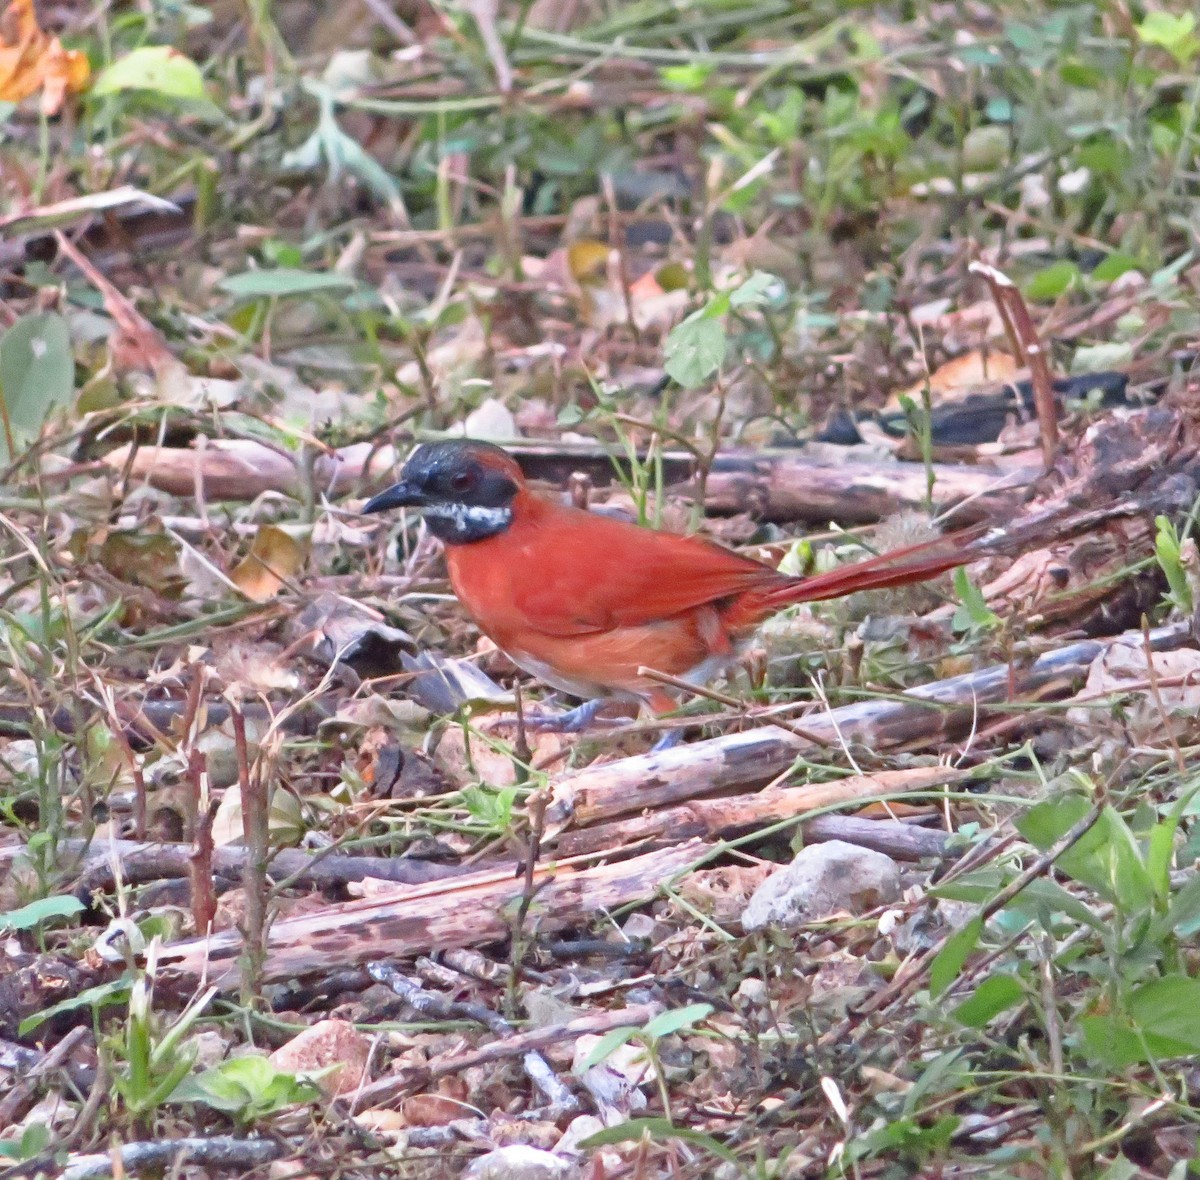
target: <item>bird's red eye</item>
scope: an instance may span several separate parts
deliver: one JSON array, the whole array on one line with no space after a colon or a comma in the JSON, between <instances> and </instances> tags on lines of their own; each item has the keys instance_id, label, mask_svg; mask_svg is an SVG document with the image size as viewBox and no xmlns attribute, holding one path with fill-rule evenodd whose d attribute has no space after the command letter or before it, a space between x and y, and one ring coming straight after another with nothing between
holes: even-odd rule
<instances>
[{"instance_id":1,"label":"bird's red eye","mask_svg":"<svg viewBox=\"0 0 1200 1180\"><path fill-rule=\"evenodd\" d=\"M454 491L459 492L464 492L469 490L472 486L474 482L473 475L469 472L459 472L451 477L451 485Z\"/></svg>"}]
</instances>

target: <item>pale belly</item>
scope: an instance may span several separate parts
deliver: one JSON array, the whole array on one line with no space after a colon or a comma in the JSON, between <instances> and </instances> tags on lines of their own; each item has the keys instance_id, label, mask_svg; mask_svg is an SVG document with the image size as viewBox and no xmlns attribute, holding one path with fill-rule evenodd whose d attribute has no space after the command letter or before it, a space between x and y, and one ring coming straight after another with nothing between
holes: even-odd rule
<instances>
[{"instance_id":1,"label":"pale belly","mask_svg":"<svg viewBox=\"0 0 1200 1180\"><path fill-rule=\"evenodd\" d=\"M552 687L584 700L607 696L619 699L640 700L637 694L613 689L597 683L564 675L546 663L526 653L506 648L506 654L523 670L540 681Z\"/></svg>"}]
</instances>

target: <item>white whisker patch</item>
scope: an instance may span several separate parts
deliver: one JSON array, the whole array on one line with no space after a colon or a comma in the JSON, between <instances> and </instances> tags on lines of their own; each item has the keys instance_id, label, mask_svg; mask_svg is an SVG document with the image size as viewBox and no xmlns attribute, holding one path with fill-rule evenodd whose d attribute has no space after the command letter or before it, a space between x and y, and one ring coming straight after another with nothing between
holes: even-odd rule
<instances>
[{"instance_id":1,"label":"white whisker patch","mask_svg":"<svg viewBox=\"0 0 1200 1180\"><path fill-rule=\"evenodd\" d=\"M421 506L422 514L436 522L430 528L442 539L454 542L466 542L485 539L506 529L512 521L512 510L508 507L488 507L457 502L438 502Z\"/></svg>"}]
</instances>

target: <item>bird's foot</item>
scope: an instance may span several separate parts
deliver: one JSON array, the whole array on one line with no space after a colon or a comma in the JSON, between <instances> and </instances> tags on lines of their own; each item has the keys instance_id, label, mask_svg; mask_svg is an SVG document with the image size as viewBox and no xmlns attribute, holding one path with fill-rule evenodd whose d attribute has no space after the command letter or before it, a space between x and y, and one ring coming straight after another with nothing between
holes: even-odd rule
<instances>
[{"instance_id":1,"label":"bird's foot","mask_svg":"<svg viewBox=\"0 0 1200 1180\"><path fill-rule=\"evenodd\" d=\"M657 753L671 749L681 743L686 731L680 727L666 730L658 739L651 748L650 754Z\"/></svg>"},{"instance_id":2,"label":"bird's foot","mask_svg":"<svg viewBox=\"0 0 1200 1180\"><path fill-rule=\"evenodd\" d=\"M599 712L610 701L606 698L596 698L572 709L556 713L545 713L537 711L524 712L519 719L516 715L505 715L494 718L487 727L515 726L520 720L528 731L571 734L580 733L590 728L607 728L624 724L626 719L598 717Z\"/></svg>"},{"instance_id":3,"label":"bird's foot","mask_svg":"<svg viewBox=\"0 0 1200 1180\"><path fill-rule=\"evenodd\" d=\"M524 714L524 723L527 728L544 732L579 733L595 725L600 711L607 702L605 698L596 698L577 707L557 714L548 714L533 712Z\"/></svg>"}]
</instances>

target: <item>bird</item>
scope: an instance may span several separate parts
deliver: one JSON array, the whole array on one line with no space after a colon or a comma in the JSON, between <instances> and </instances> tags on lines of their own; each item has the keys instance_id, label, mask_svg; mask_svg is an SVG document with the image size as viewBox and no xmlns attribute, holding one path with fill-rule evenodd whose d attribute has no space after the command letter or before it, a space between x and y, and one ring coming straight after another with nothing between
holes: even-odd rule
<instances>
[{"instance_id":1,"label":"bird","mask_svg":"<svg viewBox=\"0 0 1200 1180\"><path fill-rule=\"evenodd\" d=\"M699 536L661 531L552 500L531 490L514 456L490 442L460 438L418 444L403 464L398 481L366 502L364 514L408 507L422 513L428 530L443 543L451 588L478 628L529 675L586 703L542 726L577 732L591 723L605 702L613 698L637 703L657 715L676 711L679 702L663 682L646 674L648 668L698 688L732 666L760 624L784 607L930 579L972 559L968 543L979 530L963 530L811 576L793 576Z\"/></svg>"}]
</instances>

